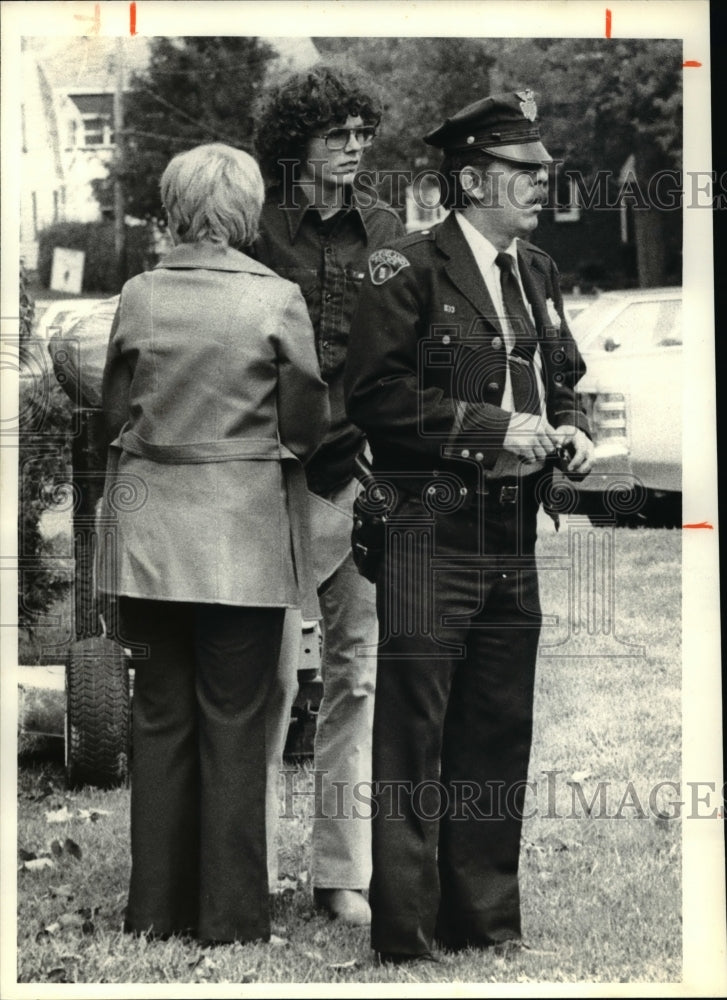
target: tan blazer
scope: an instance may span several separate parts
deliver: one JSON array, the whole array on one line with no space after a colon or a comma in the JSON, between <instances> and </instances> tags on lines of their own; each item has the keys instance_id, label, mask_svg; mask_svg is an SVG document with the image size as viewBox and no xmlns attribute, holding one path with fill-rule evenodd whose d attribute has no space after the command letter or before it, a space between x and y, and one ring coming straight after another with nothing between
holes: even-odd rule
<instances>
[{"instance_id":1,"label":"tan blazer","mask_svg":"<svg viewBox=\"0 0 727 1000\"><path fill-rule=\"evenodd\" d=\"M306 618L318 616L315 583L309 567L306 496L302 466L322 440L329 420L327 389L320 376L310 320L299 288L238 251L209 244L179 245L154 270L135 277L124 286L111 332L103 380L103 406L111 441L102 519L105 547L99 573L99 588L113 593L148 598L255 606L300 606Z\"/></svg>"}]
</instances>

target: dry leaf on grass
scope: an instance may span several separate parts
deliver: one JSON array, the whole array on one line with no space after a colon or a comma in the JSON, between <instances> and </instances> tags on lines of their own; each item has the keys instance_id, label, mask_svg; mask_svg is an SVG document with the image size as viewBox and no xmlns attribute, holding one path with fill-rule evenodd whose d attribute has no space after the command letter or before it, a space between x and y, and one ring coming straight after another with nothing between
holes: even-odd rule
<instances>
[{"instance_id":1,"label":"dry leaf on grass","mask_svg":"<svg viewBox=\"0 0 727 1000\"><path fill-rule=\"evenodd\" d=\"M70 838L66 838L64 844L65 850L74 857L80 860L82 857L82 850L78 844Z\"/></svg>"},{"instance_id":2,"label":"dry leaf on grass","mask_svg":"<svg viewBox=\"0 0 727 1000\"><path fill-rule=\"evenodd\" d=\"M57 967L49 971L46 977L46 982L57 983L67 983L71 981L67 977L67 970L62 967Z\"/></svg>"},{"instance_id":3,"label":"dry leaf on grass","mask_svg":"<svg viewBox=\"0 0 727 1000\"><path fill-rule=\"evenodd\" d=\"M339 970L350 969L357 967L359 963L357 959L352 959L346 962L332 963L328 963L328 968L335 970Z\"/></svg>"},{"instance_id":4,"label":"dry leaf on grass","mask_svg":"<svg viewBox=\"0 0 727 1000\"><path fill-rule=\"evenodd\" d=\"M49 886L49 891L52 897L59 898L73 899L74 894L70 884L64 884L59 886Z\"/></svg>"},{"instance_id":5,"label":"dry leaf on grass","mask_svg":"<svg viewBox=\"0 0 727 1000\"><path fill-rule=\"evenodd\" d=\"M279 947L288 945L288 939L279 936L275 934L271 934L269 942L271 946Z\"/></svg>"},{"instance_id":6,"label":"dry leaf on grass","mask_svg":"<svg viewBox=\"0 0 727 1000\"><path fill-rule=\"evenodd\" d=\"M73 815L65 805L63 807L55 811L46 812L46 822L50 824L54 824L72 821Z\"/></svg>"},{"instance_id":7,"label":"dry leaf on grass","mask_svg":"<svg viewBox=\"0 0 727 1000\"><path fill-rule=\"evenodd\" d=\"M48 857L41 857L24 862L21 867L23 869L33 871L41 870L55 867L55 862Z\"/></svg>"},{"instance_id":8,"label":"dry leaf on grass","mask_svg":"<svg viewBox=\"0 0 727 1000\"><path fill-rule=\"evenodd\" d=\"M94 810L86 809L79 809L77 815L78 819L84 822L92 822L94 823L104 816L108 816L112 814L111 811L99 809Z\"/></svg>"}]
</instances>

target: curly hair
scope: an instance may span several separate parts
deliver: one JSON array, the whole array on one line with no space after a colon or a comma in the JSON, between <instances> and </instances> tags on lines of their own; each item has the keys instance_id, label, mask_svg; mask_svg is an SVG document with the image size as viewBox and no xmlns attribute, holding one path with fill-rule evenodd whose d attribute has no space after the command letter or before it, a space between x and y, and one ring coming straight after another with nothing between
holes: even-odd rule
<instances>
[{"instance_id":1,"label":"curly hair","mask_svg":"<svg viewBox=\"0 0 727 1000\"><path fill-rule=\"evenodd\" d=\"M329 63L319 63L305 70L294 72L265 93L258 107L256 116L255 149L264 177L268 183L275 183L281 176L280 160L305 161L307 143L314 132L335 122L344 122L348 116L360 116L367 125L378 125L384 107L372 81L354 67Z\"/></svg>"}]
</instances>

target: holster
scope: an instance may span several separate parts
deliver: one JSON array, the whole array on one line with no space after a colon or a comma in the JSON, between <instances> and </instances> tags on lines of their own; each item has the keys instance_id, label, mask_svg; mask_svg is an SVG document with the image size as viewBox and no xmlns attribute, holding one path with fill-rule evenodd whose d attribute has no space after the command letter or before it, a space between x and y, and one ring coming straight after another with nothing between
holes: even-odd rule
<instances>
[{"instance_id":1,"label":"holster","mask_svg":"<svg viewBox=\"0 0 727 1000\"><path fill-rule=\"evenodd\" d=\"M370 582L375 582L385 549L386 523L390 510L385 493L377 486L372 469L362 454L355 460L355 475L364 488L355 498L353 506L353 526L351 534L351 543L354 562L359 573Z\"/></svg>"}]
</instances>

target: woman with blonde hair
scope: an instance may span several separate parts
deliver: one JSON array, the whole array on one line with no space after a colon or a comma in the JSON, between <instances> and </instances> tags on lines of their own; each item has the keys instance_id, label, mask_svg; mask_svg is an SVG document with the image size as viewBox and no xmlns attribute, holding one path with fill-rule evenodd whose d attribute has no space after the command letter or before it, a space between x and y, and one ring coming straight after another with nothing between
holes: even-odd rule
<instances>
[{"instance_id":1,"label":"woman with blonde hair","mask_svg":"<svg viewBox=\"0 0 727 1000\"><path fill-rule=\"evenodd\" d=\"M135 655L131 813L132 871L125 929L162 936L189 931L210 942L268 940L270 933L265 837L265 717L270 685L276 668L286 607L301 607L305 617L317 617L315 590L308 590L305 480L301 466L314 452L328 424L327 391L319 373L310 321L299 289L240 251L256 237L264 187L256 162L245 152L213 143L177 155L165 169L160 185L175 248L152 270L125 284L112 328L103 381L103 406L111 440L103 519L111 526L101 571L100 588L118 596L121 643L141 652Z\"/></svg>"}]
</instances>

